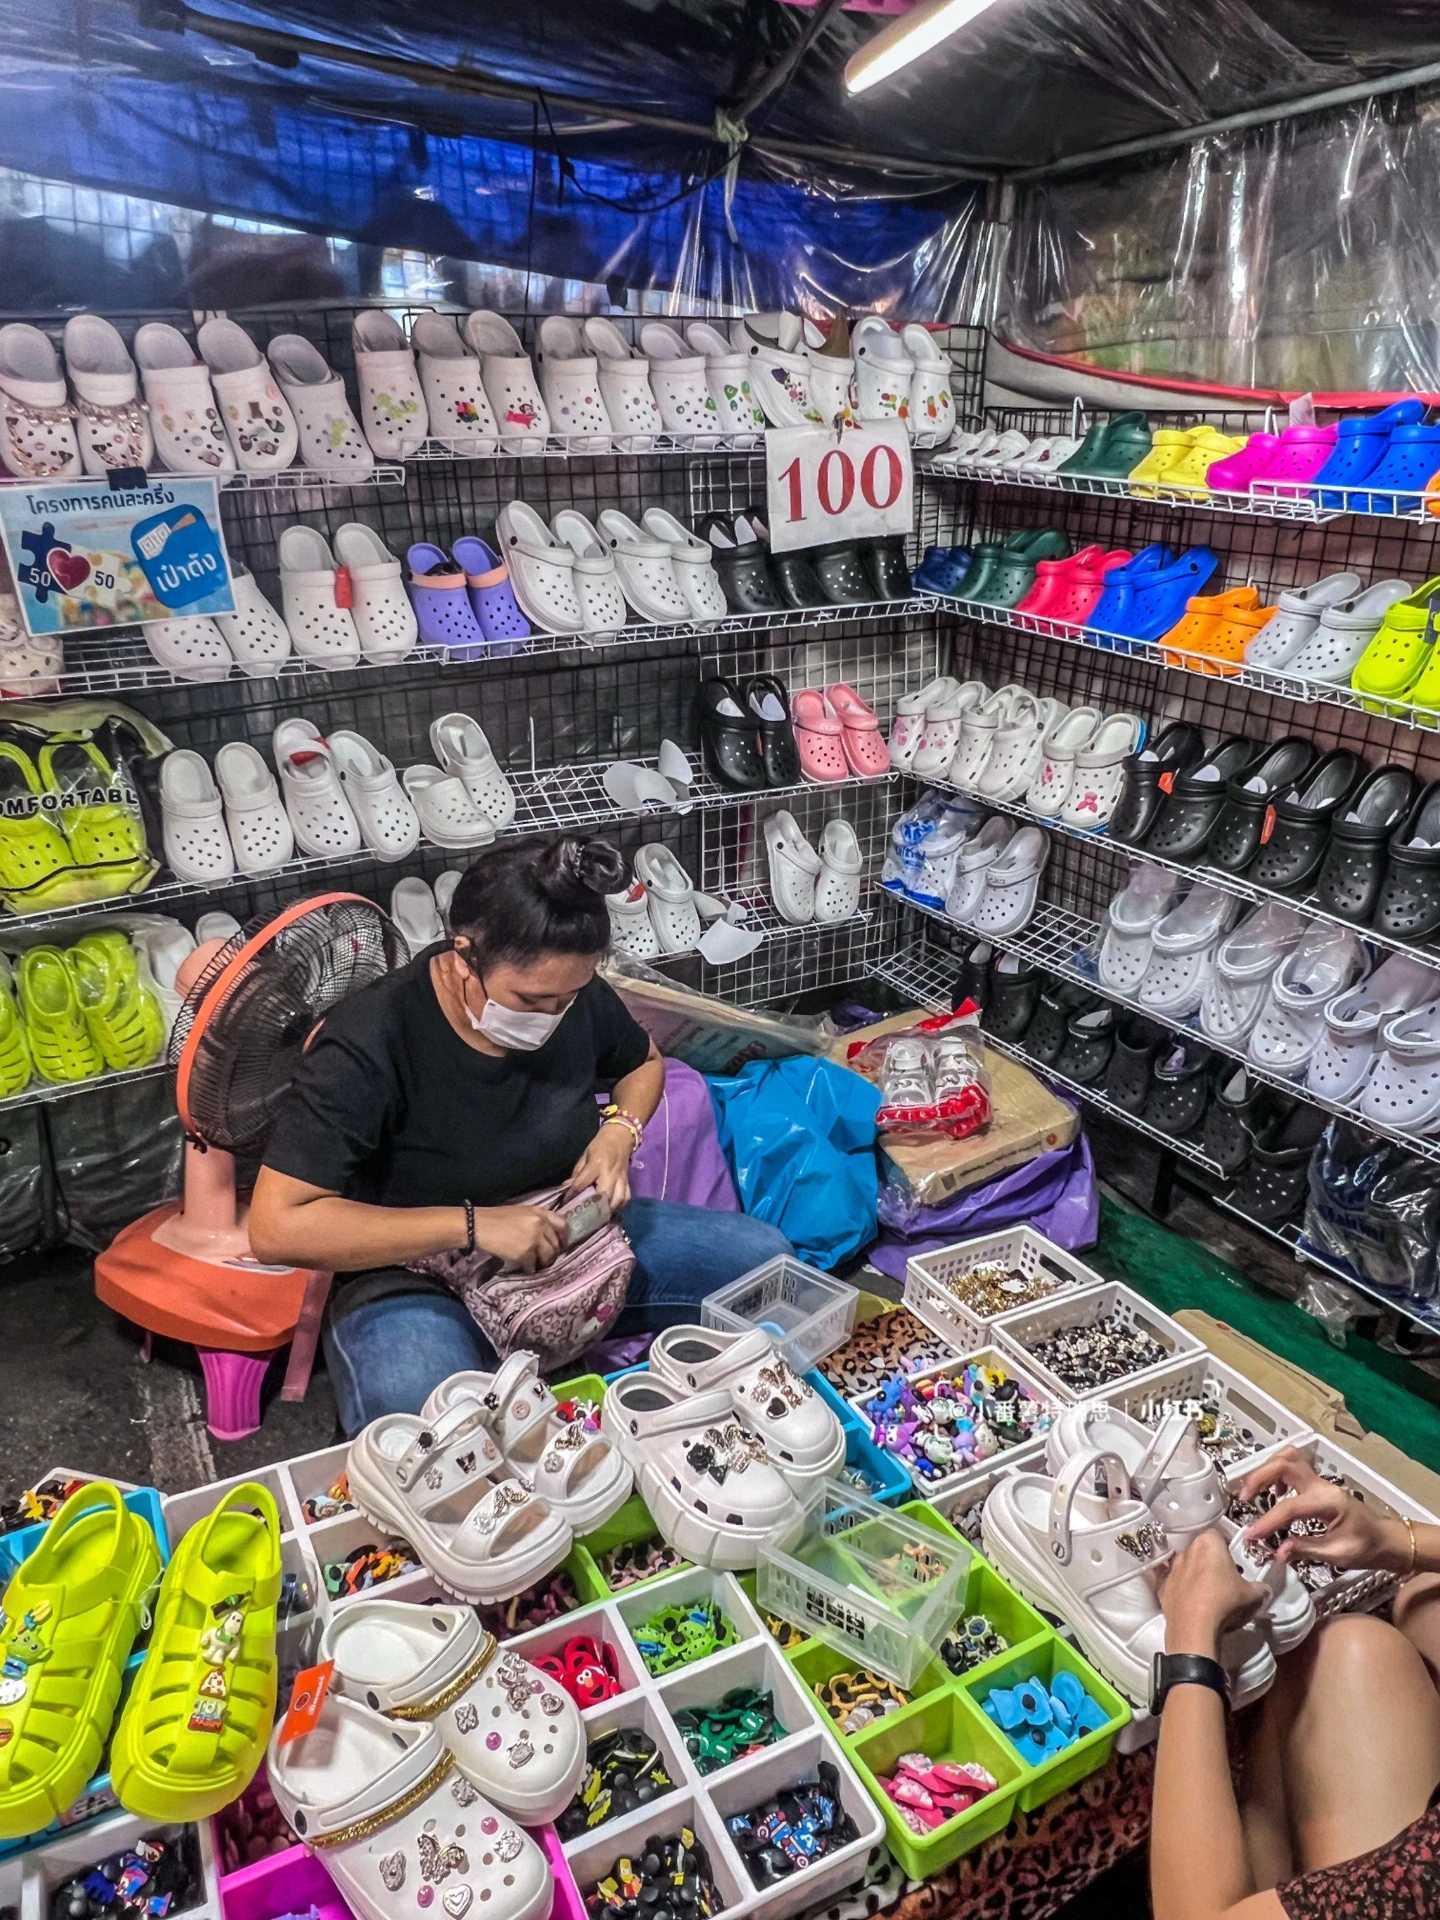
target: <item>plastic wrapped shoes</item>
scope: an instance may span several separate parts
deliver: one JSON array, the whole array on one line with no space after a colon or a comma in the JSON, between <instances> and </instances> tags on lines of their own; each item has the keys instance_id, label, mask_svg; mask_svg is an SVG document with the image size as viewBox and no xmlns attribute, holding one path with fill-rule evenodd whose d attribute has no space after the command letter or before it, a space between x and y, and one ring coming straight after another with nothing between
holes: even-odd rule
<instances>
[{"instance_id":1,"label":"plastic wrapped shoes","mask_svg":"<svg viewBox=\"0 0 1440 1920\"><path fill-rule=\"evenodd\" d=\"M1265 1002L1249 1038L1249 1056L1257 1066L1274 1074L1296 1077L1302 1076L1323 1035L1325 1006L1348 987L1365 968L1365 956L1356 936L1345 930L1322 924L1313 927L1276 970Z\"/></svg>"},{"instance_id":2,"label":"plastic wrapped shoes","mask_svg":"<svg viewBox=\"0 0 1440 1920\"><path fill-rule=\"evenodd\" d=\"M1428 1136L1440 1131L1440 1000L1431 999L1412 1011L1385 1020L1380 1031L1380 1054L1358 1100L1360 1113L1364 1118L1394 1130Z\"/></svg>"},{"instance_id":3,"label":"plastic wrapped shoes","mask_svg":"<svg viewBox=\"0 0 1440 1920\"><path fill-rule=\"evenodd\" d=\"M1408 954L1389 954L1372 974L1325 1003L1323 1033L1305 1072L1307 1088L1336 1104L1345 1105L1359 1093L1369 1077L1381 1045L1381 1028L1392 1019L1414 1010L1436 994L1440 976L1433 967Z\"/></svg>"},{"instance_id":4,"label":"plastic wrapped shoes","mask_svg":"<svg viewBox=\"0 0 1440 1920\"><path fill-rule=\"evenodd\" d=\"M1209 886L1195 885L1182 901L1156 924L1150 934L1154 953L1137 995L1142 1008L1173 1020L1184 1019L1199 1009L1212 970L1218 944L1233 922L1240 904L1234 897Z\"/></svg>"},{"instance_id":5,"label":"plastic wrapped shoes","mask_svg":"<svg viewBox=\"0 0 1440 1920\"><path fill-rule=\"evenodd\" d=\"M1251 910L1220 943L1215 956L1215 966L1198 1010L1202 1033L1215 1043L1235 1047L1242 1045L1260 1015L1274 973L1304 935L1307 923L1298 914L1277 902L1267 902Z\"/></svg>"},{"instance_id":6,"label":"plastic wrapped shoes","mask_svg":"<svg viewBox=\"0 0 1440 1920\"><path fill-rule=\"evenodd\" d=\"M1155 928L1175 907L1180 884L1178 877L1162 867L1136 862L1125 886L1112 898L1106 911L1107 924L1098 955L1098 978L1103 988L1127 998L1137 993L1154 956L1152 937Z\"/></svg>"}]
</instances>

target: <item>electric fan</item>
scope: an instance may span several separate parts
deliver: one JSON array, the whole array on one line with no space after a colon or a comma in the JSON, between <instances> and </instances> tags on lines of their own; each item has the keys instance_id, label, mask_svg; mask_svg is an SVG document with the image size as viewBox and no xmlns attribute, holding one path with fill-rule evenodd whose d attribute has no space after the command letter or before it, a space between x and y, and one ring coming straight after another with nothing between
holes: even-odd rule
<instances>
[{"instance_id":1,"label":"electric fan","mask_svg":"<svg viewBox=\"0 0 1440 1920\"><path fill-rule=\"evenodd\" d=\"M97 1298L152 1334L194 1342L206 1380L210 1430L222 1439L239 1438L259 1425L260 1388L272 1352L293 1338L292 1376L301 1362L297 1398L302 1396L330 1274L261 1264L252 1255L236 1178L236 1154L257 1155L312 1033L330 1010L350 993L380 978L407 957L400 934L380 907L356 894L329 893L299 901L273 918L256 918L229 940L204 943L187 958L176 981L186 997L171 1034L167 1059L176 1071L175 1098L185 1136L183 1196L128 1225L96 1260Z\"/></svg>"}]
</instances>

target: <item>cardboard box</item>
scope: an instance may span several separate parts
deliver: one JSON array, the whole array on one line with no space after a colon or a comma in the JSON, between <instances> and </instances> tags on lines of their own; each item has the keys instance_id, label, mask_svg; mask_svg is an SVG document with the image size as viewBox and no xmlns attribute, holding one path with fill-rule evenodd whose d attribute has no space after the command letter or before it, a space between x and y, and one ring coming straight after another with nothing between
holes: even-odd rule
<instances>
[{"instance_id":1,"label":"cardboard box","mask_svg":"<svg viewBox=\"0 0 1440 1920\"><path fill-rule=\"evenodd\" d=\"M751 1061L826 1052L827 1040L814 1026L742 1008L639 969L633 962L618 964L612 956L602 972L663 1055L680 1060L703 1074L733 1075Z\"/></svg>"},{"instance_id":2,"label":"cardboard box","mask_svg":"<svg viewBox=\"0 0 1440 1920\"><path fill-rule=\"evenodd\" d=\"M994 1118L988 1130L957 1142L940 1135L910 1136L886 1142L882 1148L883 1176L907 1188L917 1202L930 1207L1029 1161L1038 1154L1070 1145L1081 1129L1078 1111L1053 1095L1033 1073L1008 1057L987 1047L985 1055ZM933 1016L913 1010L841 1036L830 1044L830 1057L858 1072L847 1056L856 1044L900 1032Z\"/></svg>"}]
</instances>

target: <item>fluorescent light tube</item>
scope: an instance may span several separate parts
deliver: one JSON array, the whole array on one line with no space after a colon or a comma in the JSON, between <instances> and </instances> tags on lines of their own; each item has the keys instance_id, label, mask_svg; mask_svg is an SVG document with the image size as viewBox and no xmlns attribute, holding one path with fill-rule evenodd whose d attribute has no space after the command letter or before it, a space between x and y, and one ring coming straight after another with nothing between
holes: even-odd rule
<instances>
[{"instance_id":1,"label":"fluorescent light tube","mask_svg":"<svg viewBox=\"0 0 1440 1920\"><path fill-rule=\"evenodd\" d=\"M844 84L848 93L857 94L871 88L929 52L994 4L996 0L924 0L915 10L890 24L853 55L844 68Z\"/></svg>"}]
</instances>

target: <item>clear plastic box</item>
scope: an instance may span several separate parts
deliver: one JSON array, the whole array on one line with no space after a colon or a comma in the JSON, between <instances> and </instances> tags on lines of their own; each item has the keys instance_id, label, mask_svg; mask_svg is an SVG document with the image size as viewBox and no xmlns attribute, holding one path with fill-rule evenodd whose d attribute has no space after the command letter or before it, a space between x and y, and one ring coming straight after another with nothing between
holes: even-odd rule
<instances>
[{"instance_id":1,"label":"clear plastic box","mask_svg":"<svg viewBox=\"0 0 1440 1920\"><path fill-rule=\"evenodd\" d=\"M804 1533L789 1551L762 1545L757 1580L757 1604L910 1691L964 1607L967 1580L976 1556L962 1540L932 1530L834 1480L824 1482L808 1514Z\"/></svg>"},{"instance_id":2,"label":"clear plastic box","mask_svg":"<svg viewBox=\"0 0 1440 1920\"><path fill-rule=\"evenodd\" d=\"M858 1302L856 1289L788 1256L768 1262L707 1297L703 1304L702 1325L726 1332L745 1332L759 1326L775 1338L781 1355L796 1373L807 1372L848 1338L853 1328Z\"/></svg>"}]
</instances>

